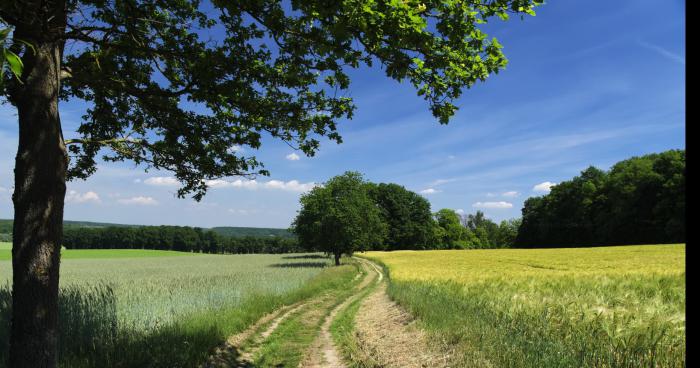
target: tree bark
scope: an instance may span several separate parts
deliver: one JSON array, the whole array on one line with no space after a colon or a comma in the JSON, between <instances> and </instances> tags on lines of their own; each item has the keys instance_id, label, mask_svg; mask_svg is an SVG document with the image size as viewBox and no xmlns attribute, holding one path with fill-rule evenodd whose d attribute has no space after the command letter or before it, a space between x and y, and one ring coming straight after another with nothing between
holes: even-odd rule
<instances>
[{"instance_id":1,"label":"tree bark","mask_svg":"<svg viewBox=\"0 0 700 368\"><path fill-rule=\"evenodd\" d=\"M9 363L12 368L37 367L57 367L58 313L58 297L60 250L62 238L64 199L66 190L67 154L62 134L58 108L58 99L63 41L46 39L45 33L37 38L37 30L17 25L14 37L31 41L35 51L27 51L23 57L25 67L21 82L11 94L11 100L17 108L19 120L19 140L15 170L13 243L12 254L13 274L11 334ZM51 18L46 22L51 26Z\"/></svg>"},{"instance_id":2,"label":"tree bark","mask_svg":"<svg viewBox=\"0 0 700 368\"><path fill-rule=\"evenodd\" d=\"M337 266L341 265L340 264L341 253L334 253L334 258L336 267Z\"/></svg>"}]
</instances>

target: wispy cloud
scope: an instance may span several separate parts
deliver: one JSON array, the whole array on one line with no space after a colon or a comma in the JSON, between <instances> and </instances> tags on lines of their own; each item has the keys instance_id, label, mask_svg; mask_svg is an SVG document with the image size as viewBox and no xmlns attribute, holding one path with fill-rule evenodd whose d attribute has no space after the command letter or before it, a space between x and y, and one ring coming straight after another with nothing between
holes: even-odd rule
<instances>
[{"instance_id":1,"label":"wispy cloud","mask_svg":"<svg viewBox=\"0 0 700 368\"><path fill-rule=\"evenodd\" d=\"M655 52L660 55L680 64L685 65L686 63L685 58L682 56L668 50L660 46L639 40L638 39L637 44L645 48Z\"/></svg>"},{"instance_id":2,"label":"wispy cloud","mask_svg":"<svg viewBox=\"0 0 700 368\"><path fill-rule=\"evenodd\" d=\"M74 190L70 190L65 197L65 203L102 203L99 196L95 191L90 191L83 193L78 192Z\"/></svg>"},{"instance_id":3,"label":"wispy cloud","mask_svg":"<svg viewBox=\"0 0 700 368\"><path fill-rule=\"evenodd\" d=\"M520 193L516 191L506 191L501 194L503 197L512 198L519 196Z\"/></svg>"},{"instance_id":4,"label":"wispy cloud","mask_svg":"<svg viewBox=\"0 0 700 368\"><path fill-rule=\"evenodd\" d=\"M150 177L152 178L145 179L143 183L154 186L175 186L179 185L179 183L177 179L173 177Z\"/></svg>"},{"instance_id":5,"label":"wispy cloud","mask_svg":"<svg viewBox=\"0 0 700 368\"><path fill-rule=\"evenodd\" d=\"M435 180L428 185L431 187L438 186L444 184L452 182L453 182L457 179L438 179L436 180Z\"/></svg>"},{"instance_id":6,"label":"wispy cloud","mask_svg":"<svg viewBox=\"0 0 700 368\"><path fill-rule=\"evenodd\" d=\"M437 190L433 188L429 188L422 190L418 193L428 195L439 193L442 191L438 190Z\"/></svg>"},{"instance_id":7,"label":"wispy cloud","mask_svg":"<svg viewBox=\"0 0 700 368\"><path fill-rule=\"evenodd\" d=\"M497 209L508 209L513 207L513 204L508 202L503 201L499 201L497 202L477 202L472 205L472 207L476 208Z\"/></svg>"},{"instance_id":8,"label":"wispy cloud","mask_svg":"<svg viewBox=\"0 0 700 368\"><path fill-rule=\"evenodd\" d=\"M305 192L314 188L317 184L312 182L302 183L296 180L284 181L277 180L261 181L236 179L238 180L231 180L218 179L206 181L207 185L212 188L240 188L252 190L263 189L278 190L294 192Z\"/></svg>"},{"instance_id":9,"label":"wispy cloud","mask_svg":"<svg viewBox=\"0 0 700 368\"><path fill-rule=\"evenodd\" d=\"M122 199L119 199L117 202L121 204L128 205L145 205L149 206L153 205L157 205L158 203L154 198L145 196L138 196L134 197Z\"/></svg>"},{"instance_id":10,"label":"wispy cloud","mask_svg":"<svg viewBox=\"0 0 700 368\"><path fill-rule=\"evenodd\" d=\"M263 189L280 190L294 192L305 192L314 188L317 184L313 182L303 183L296 180L284 181L276 180L262 181L242 179L230 180L222 179L205 180L206 185L213 189L226 188L239 188L252 190ZM177 179L173 177L152 177L145 180L143 183L154 186L176 186L180 184Z\"/></svg>"}]
</instances>

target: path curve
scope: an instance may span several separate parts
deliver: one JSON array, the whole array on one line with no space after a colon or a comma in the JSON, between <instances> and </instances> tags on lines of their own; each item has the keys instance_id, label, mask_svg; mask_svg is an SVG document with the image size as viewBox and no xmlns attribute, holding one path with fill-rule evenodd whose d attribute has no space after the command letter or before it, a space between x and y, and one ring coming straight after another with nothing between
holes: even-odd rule
<instances>
[{"instance_id":1,"label":"path curve","mask_svg":"<svg viewBox=\"0 0 700 368\"><path fill-rule=\"evenodd\" d=\"M307 352L306 358L302 360L299 367L308 368L345 368L346 366L338 349L333 340L330 328L338 313L342 311L350 304L360 297L362 293L370 284L374 280L381 282L383 276L381 271L371 262L365 259L355 258L365 269L366 275L362 282L355 287L355 292L331 310L324 320L319 334L316 339Z\"/></svg>"}]
</instances>

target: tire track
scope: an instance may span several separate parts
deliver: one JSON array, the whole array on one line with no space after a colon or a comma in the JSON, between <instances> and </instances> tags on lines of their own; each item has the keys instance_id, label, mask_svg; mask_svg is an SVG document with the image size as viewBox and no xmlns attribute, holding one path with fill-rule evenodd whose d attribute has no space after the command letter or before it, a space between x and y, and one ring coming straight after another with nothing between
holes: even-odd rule
<instances>
[{"instance_id":1,"label":"tire track","mask_svg":"<svg viewBox=\"0 0 700 368\"><path fill-rule=\"evenodd\" d=\"M307 305L308 302L298 302L288 306L284 306L262 317L254 324L242 332L232 336L208 358L201 368L245 367L252 366L252 358L266 338L270 336L279 325L290 316ZM251 344L252 348L242 349L243 345L253 337L255 337ZM255 338L256 333L267 324L269 326Z\"/></svg>"},{"instance_id":2,"label":"tire track","mask_svg":"<svg viewBox=\"0 0 700 368\"><path fill-rule=\"evenodd\" d=\"M338 349L335 345L330 329L332 323L335 319L337 314L362 295L362 291L368 287L373 280L381 281L383 276L382 273L372 262L362 259L354 258L361 263L366 275L362 282L355 287L355 292L349 296L341 303L334 307L325 318L318 336L307 352L305 359L300 363L300 367L307 368L345 368L346 366Z\"/></svg>"}]
</instances>

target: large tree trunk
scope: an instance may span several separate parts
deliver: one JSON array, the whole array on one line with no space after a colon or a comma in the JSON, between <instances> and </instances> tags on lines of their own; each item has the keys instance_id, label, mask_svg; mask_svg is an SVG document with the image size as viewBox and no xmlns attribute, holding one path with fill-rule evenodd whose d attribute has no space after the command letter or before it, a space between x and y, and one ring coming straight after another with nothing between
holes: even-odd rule
<instances>
[{"instance_id":1,"label":"large tree trunk","mask_svg":"<svg viewBox=\"0 0 700 368\"><path fill-rule=\"evenodd\" d=\"M15 168L14 215L12 261L13 266L12 317L10 352L10 366L14 368L25 367L57 367L59 261L62 236L64 200L66 188L67 154L62 135L58 107L58 98L63 41L36 37L35 29L23 29L19 25L15 31L15 37L33 42L35 52L27 51L23 57L25 67L22 84L18 84L12 94L12 101L17 107L19 119L19 141Z\"/></svg>"}]
</instances>

